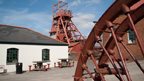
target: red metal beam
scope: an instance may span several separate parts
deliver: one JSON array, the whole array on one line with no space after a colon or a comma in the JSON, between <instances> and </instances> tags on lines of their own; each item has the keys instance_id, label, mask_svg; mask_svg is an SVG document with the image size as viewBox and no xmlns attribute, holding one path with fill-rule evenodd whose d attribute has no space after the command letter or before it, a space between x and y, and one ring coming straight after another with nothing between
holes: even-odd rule
<instances>
[{"instance_id":1,"label":"red metal beam","mask_svg":"<svg viewBox=\"0 0 144 81\"><path fill-rule=\"evenodd\" d=\"M97 22L92 30L89 35L87 40L86 41L83 49L82 54L81 54L79 59L77 65L74 78L74 81L80 81L83 75L82 74L84 70L82 67L82 65L86 63L88 59L87 51L85 50L91 50L93 49L96 42L97 41L99 40L95 37L100 37L102 35L103 31L100 30L105 30L107 29L105 21L108 20L112 22L122 13L122 11L121 7L123 3L130 6L139 1L140 0L118 0L113 3L115 4L112 4L112 5L102 16L98 22ZM101 57L100 64L101 62L104 63L106 62L108 57L103 53ZM112 42L111 43L112 45L109 44L105 46L109 47L113 47L114 48L115 46L114 41L115 40L111 39Z\"/></svg>"},{"instance_id":2,"label":"red metal beam","mask_svg":"<svg viewBox=\"0 0 144 81\"><path fill-rule=\"evenodd\" d=\"M129 28L129 23L128 25L129 20L127 19L125 19L120 25L115 32L117 35L118 36L122 37ZM136 12L135 11L132 15L131 13L132 20L133 18L134 23L136 23L141 19L144 17L144 13L143 15L144 11L144 6L143 5L137 9ZM115 43L113 37L111 37L108 41L105 47L107 50L111 50L109 49L113 50L115 46ZM103 63L107 62L108 59L105 53L103 51L103 55L102 53L101 57L99 61L99 64L103 64ZM137 15L138 14L140 15ZM120 32L122 33L119 33Z\"/></svg>"}]
</instances>

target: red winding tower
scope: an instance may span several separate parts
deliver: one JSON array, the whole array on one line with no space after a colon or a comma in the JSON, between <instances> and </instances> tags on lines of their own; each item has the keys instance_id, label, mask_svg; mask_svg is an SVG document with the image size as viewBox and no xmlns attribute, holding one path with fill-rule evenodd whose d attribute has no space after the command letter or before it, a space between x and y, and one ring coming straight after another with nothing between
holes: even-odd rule
<instances>
[{"instance_id":1,"label":"red winding tower","mask_svg":"<svg viewBox=\"0 0 144 81\"><path fill-rule=\"evenodd\" d=\"M59 0L57 4L55 4L52 6L53 18L52 27L50 32L50 36L58 40L69 44L69 54L73 56L73 55L75 56L76 54L76 58L78 57L81 51L82 45L83 47L82 43L84 39L84 38L80 32L74 24L71 19L73 16L72 17L72 13L71 11L66 8L68 8L68 4L65 2Z\"/></svg>"},{"instance_id":2,"label":"red winding tower","mask_svg":"<svg viewBox=\"0 0 144 81\"><path fill-rule=\"evenodd\" d=\"M84 42L84 38L73 23L71 19L72 15L71 11L67 9L67 3L66 3L62 1L58 1L58 3L54 5L53 6L53 20L52 27L50 32L50 36L60 41L62 41L69 44L69 52L71 55L75 55L79 57L74 77L74 81L84 81L89 78L92 78L89 80L96 81L107 81L107 78L105 78L105 75L114 75L117 81L132 81L132 75L129 74L134 72L129 72L130 70L127 65L127 61L124 56L128 55L132 59L144 75L144 69L140 62L138 61L133 52L129 48L125 42L125 38L123 38L131 28L132 32L133 31L137 39L137 44L136 48L140 48L141 54L139 54L144 56L144 46L143 39L141 36L143 32L141 32L136 29L140 28L136 26L139 22L143 23L144 15L144 0L116 0L101 17L98 21L94 26L87 39ZM100 37L104 35L104 33L107 33L112 35L108 38L103 41L106 41L105 45L103 45L103 42ZM96 54L97 56L99 54L94 51L99 49L95 48L95 44L99 44L101 51L98 51L100 55L100 58L96 58ZM141 24L140 27L142 28ZM124 53L122 52L127 51ZM87 61L90 60L92 61Z\"/></svg>"}]
</instances>

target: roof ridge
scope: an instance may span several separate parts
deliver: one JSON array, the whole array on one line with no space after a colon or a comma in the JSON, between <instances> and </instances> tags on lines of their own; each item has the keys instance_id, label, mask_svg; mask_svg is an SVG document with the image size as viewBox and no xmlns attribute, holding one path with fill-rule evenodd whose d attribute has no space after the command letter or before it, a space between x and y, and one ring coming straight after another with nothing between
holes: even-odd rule
<instances>
[{"instance_id":1,"label":"roof ridge","mask_svg":"<svg viewBox=\"0 0 144 81\"><path fill-rule=\"evenodd\" d=\"M31 31L41 36L44 36L45 37L53 40L61 43L67 44L67 43L60 41L50 37L39 32L35 31L30 28L23 27L21 26L17 26L5 24L0 24L0 26L8 26L21 29L25 29L29 31Z\"/></svg>"}]
</instances>

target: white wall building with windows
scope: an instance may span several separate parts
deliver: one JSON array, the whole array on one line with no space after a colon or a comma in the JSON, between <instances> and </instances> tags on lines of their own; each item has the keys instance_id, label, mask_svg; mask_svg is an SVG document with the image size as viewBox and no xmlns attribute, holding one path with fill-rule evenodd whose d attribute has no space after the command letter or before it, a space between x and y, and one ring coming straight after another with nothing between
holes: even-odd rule
<instances>
[{"instance_id":1,"label":"white wall building with windows","mask_svg":"<svg viewBox=\"0 0 144 81\"><path fill-rule=\"evenodd\" d=\"M14 65L18 62L23 63L23 70L27 70L30 68L27 66L32 65L33 65L35 61L42 61L44 65L50 64L50 67L52 67L54 66L54 62L58 62L60 58L68 58L68 45L62 42L60 42L58 41L43 35L39 33L38 33L26 28L12 26L4 25L0 25L0 65L3 65L7 71L8 72L12 72L16 71L16 65Z\"/></svg>"}]
</instances>

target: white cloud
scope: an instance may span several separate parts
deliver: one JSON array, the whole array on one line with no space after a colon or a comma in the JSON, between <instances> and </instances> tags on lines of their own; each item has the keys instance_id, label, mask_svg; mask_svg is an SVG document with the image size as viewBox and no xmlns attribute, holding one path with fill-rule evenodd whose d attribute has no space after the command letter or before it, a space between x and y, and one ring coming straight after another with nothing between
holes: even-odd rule
<instances>
[{"instance_id":1,"label":"white cloud","mask_svg":"<svg viewBox=\"0 0 144 81\"><path fill-rule=\"evenodd\" d=\"M81 2L81 0L73 0L73 2L69 5L72 6L78 6Z\"/></svg>"},{"instance_id":2,"label":"white cloud","mask_svg":"<svg viewBox=\"0 0 144 81\"><path fill-rule=\"evenodd\" d=\"M98 4L102 1L100 0L84 0L86 1L80 0L73 0L71 4L70 3L70 7L82 5L81 4L87 5Z\"/></svg>"},{"instance_id":3,"label":"white cloud","mask_svg":"<svg viewBox=\"0 0 144 81\"><path fill-rule=\"evenodd\" d=\"M92 28L94 19L95 19L95 14L86 13L88 14L84 13L78 13L73 17L75 18L72 18L73 21L79 28L84 29Z\"/></svg>"},{"instance_id":4,"label":"white cloud","mask_svg":"<svg viewBox=\"0 0 144 81\"><path fill-rule=\"evenodd\" d=\"M72 20L76 26L80 31L80 32L86 36L89 34L92 29L94 25L93 21L95 20L96 15L95 14L87 13L76 13L78 14L74 15L74 19L73 17Z\"/></svg>"},{"instance_id":5,"label":"white cloud","mask_svg":"<svg viewBox=\"0 0 144 81\"><path fill-rule=\"evenodd\" d=\"M100 0L86 0L85 3L88 4L98 4L102 1Z\"/></svg>"},{"instance_id":6,"label":"white cloud","mask_svg":"<svg viewBox=\"0 0 144 81\"><path fill-rule=\"evenodd\" d=\"M30 4L31 6L38 2L38 0L30 0Z\"/></svg>"},{"instance_id":7,"label":"white cloud","mask_svg":"<svg viewBox=\"0 0 144 81\"><path fill-rule=\"evenodd\" d=\"M65 2L67 0L59 0Z\"/></svg>"},{"instance_id":8,"label":"white cloud","mask_svg":"<svg viewBox=\"0 0 144 81\"><path fill-rule=\"evenodd\" d=\"M1 20L1 23L4 24L14 25L26 27L33 29L44 34L47 34L48 36L48 30L50 29L52 20L50 19L52 19L50 15L49 14L45 12L33 13L28 12L28 10L19 11L11 10L12 11L4 10L8 13L6 14L5 14Z\"/></svg>"}]
</instances>

